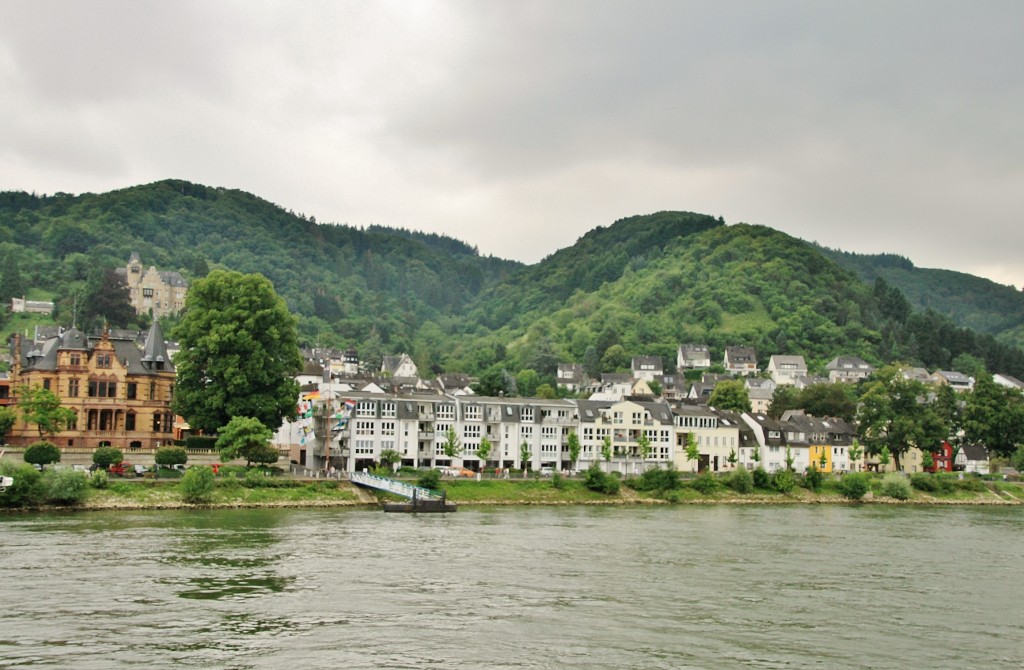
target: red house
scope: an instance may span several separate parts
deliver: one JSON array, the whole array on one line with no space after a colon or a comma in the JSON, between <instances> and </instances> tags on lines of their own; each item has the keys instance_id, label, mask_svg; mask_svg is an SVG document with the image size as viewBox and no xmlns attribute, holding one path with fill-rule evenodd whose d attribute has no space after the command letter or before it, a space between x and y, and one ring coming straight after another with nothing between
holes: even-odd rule
<instances>
[{"instance_id":1,"label":"red house","mask_svg":"<svg viewBox=\"0 0 1024 670\"><path fill-rule=\"evenodd\" d=\"M932 452L933 465L930 468L924 468L925 471L934 473L937 472L953 472L953 448L947 441L943 441L936 451Z\"/></svg>"}]
</instances>

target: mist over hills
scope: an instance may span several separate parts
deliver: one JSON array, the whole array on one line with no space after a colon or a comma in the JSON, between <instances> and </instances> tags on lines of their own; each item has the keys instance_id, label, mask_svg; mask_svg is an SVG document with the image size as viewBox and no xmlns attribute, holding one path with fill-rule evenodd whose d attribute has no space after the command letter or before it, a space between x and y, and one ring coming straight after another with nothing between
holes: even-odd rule
<instances>
[{"instance_id":1,"label":"mist over hills","mask_svg":"<svg viewBox=\"0 0 1024 670\"><path fill-rule=\"evenodd\" d=\"M179 271L191 281L218 267L267 275L299 320L300 340L308 345L355 347L363 360L373 361L388 353L410 352L422 370L465 372L493 379L503 371L535 370L539 379L551 378L558 362L581 362L594 372L621 370L634 355L660 355L671 368L678 343L692 341L708 342L718 358L727 344L754 346L763 362L773 353L804 354L813 370L839 354L859 355L876 364L898 360L931 368L949 368L966 354L994 371L1024 376L1021 325L1024 320L1024 294L986 280L944 270L920 270L894 256L869 257L824 249L763 226L733 224L702 214L674 211L631 217L591 230L574 244L530 265L479 254L471 244L445 236L373 226L362 228L318 222L241 191L168 180L100 194L38 196L19 192L0 192L1 298L24 294L57 302L56 320L70 324L77 299L96 286L103 268L123 266L135 250L146 266Z\"/></svg>"}]
</instances>

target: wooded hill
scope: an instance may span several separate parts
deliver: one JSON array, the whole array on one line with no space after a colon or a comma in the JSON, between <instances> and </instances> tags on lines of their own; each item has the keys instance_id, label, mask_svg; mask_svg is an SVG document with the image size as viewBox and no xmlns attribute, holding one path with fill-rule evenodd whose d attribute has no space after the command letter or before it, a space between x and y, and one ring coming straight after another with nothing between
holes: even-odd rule
<instances>
[{"instance_id":1,"label":"wooded hill","mask_svg":"<svg viewBox=\"0 0 1024 670\"><path fill-rule=\"evenodd\" d=\"M773 353L803 354L814 371L839 353L857 355L877 364L897 360L933 368L951 368L955 360L986 364L990 370L1024 376L1024 351L957 325L955 304L974 304L973 320L1005 335L1014 325L1006 304L992 282L972 277L958 293L956 281L942 284L944 293L906 290L915 305L930 305L935 311L913 311L896 276L878 271L881 281L864 283L826 251L769 228L725 222L699 213L669 212L632 217L590 231L574 244L531 266L479 254L472 246L449 237L372 226L365 228L320 223L243 192L170 180L99 194L39 196L15 192L0 193L0 299L21 295L57 301L57 321L70 324L76 299L95 291L104 269L124 265L132 251L138 251L145 266L181 271L191 281L218 267L267 275L298 318L302 343L356 348L364 360L379 361L382 355L409 352L422 370L468 372L493 382L529 369L537 382L551 379L558 362L582 362L593 372L623 370L634 355L660 355L671 369L678 343L694 341L708 342L717 358L729 344L755 346L764 365Z\"/></svg>"},{"instance_id":2,"label":"wooded hill","mask_svg":"<svg viewBox=\"0 0 1024 670\"><path fill-rule=\"evenodd\" d=\"M879 277L900 290L916 310L932 309L948 316L958 325L995 336L1001 341L1024 347L1024 291L965 273L941 269L918 268L907 258L892 254L865 255L822 248L824 253L843 266L855 271L864 281L872 282Z\"/></svg>"}]
</instances>

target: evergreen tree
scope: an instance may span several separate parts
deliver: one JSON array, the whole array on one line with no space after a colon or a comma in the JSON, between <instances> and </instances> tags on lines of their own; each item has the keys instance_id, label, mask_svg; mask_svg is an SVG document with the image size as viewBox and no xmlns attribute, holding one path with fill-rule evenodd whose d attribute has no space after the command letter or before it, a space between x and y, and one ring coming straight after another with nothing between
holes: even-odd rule
<instances>
[{"instance_id":1,"label":"evergreen tree","mask_svg":"<svg viewBox=\"0 0 1024 670\"><path fill-rule=\"evenodd\" d=\"M96 330L105 324L115 328L125 328L136 322L136 313L130 302L129 288L122 277L112 268L108 268L93 277L88 286L81 305L81 321L84 330Z\"/></svg>"}]
</instances>

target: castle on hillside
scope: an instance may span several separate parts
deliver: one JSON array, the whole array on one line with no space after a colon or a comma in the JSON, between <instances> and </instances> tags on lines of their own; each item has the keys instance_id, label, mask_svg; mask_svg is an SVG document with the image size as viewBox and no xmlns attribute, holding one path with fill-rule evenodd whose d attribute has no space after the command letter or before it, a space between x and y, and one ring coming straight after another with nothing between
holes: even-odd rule
<instances>
[{"instance_id":1,"label":"castle on hillside","mask_svg":"<svg viewBox=\"0 0 1024 670\"><path fill-rule=\"evenodd\" d=\"M189 284L178 271L158 271L154 265L144 270L138 252L133 252L125 268L117 268L117 273L124 279L130 293L130 302L138 314L146 314L151 312L154 318L178 312L183 308Z\"/></svg>"}]
</instances>

